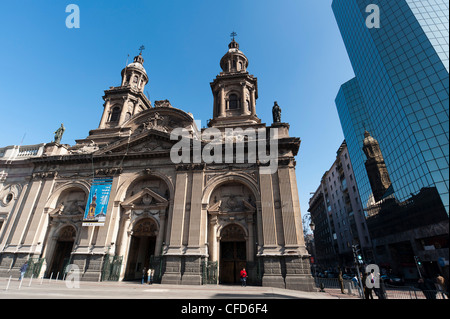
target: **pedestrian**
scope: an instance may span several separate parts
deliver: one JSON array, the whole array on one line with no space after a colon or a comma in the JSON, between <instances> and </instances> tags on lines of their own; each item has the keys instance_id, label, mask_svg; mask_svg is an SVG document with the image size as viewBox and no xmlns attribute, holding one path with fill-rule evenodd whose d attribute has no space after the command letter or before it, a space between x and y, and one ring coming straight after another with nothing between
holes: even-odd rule
<instances>
[{"instance_id":1,"label":"pedestrian","mask_svg":"<svg viewBox=\"0 0 450 319\"><path fill-rule=\"evenodd\" d=\"M145 266L142 271L142 275L141 284L144 284L145 282L146 276L147 274L147 270Z\"/></svg>"},{"instance_id":2,"label":"pedestrian","mask_svg":"<svg viewBox=\"0 0 450 319\"><path fill-rule=\"evenodd\" d=\"M370 281L370 278L367 272L365 272L363 276L363 284L365 299L374 299L372 293L372 286L374 285L370 284L368 287L367 282L368 278Z\"/></svg>"},{"instance_id":3,"label":"pedestrian","mask_svg":"<svg viewBox=\"0 0 450 319\"><path fill-rule=\"evenodd\" d=\"M426 298L427 299L437 299L435 297L433 298L433 292L429 290L423 278L420 278L418 281L418 288L422 291Z\"/></svg>"},{"instance_id":4,"label":"pedestrian","mask_svg":"<svg viewBox=\"0 0 450 319\"><path fill-rule=\"evenodd\" d=\"M24 276L27 270L28 266L28 262L26 262L21 266L20 270L20 274L19 281L22 280L22 279Z\"/></svg>"},{"instance_id":5,"label":"pedestrian","mask_svg":"<svg viewBox=\"0 0 450 319\"><path fill-rule=\"evenodd\" d=\"M363 296L363 291L362 293L361 289L357 275L356 273L352 279L353 284L356 289L357 287L360 296Z\"/></svg>"},{"instance_id":6,"label":"pedestrian","mask_svg":"<svg viewBox=\"0 0 450 319\"><path fill-rule=\"evenodd\" d=\"M149 268L147 272L147 282L148 284L152 284L153 274L154 270L150 268Z\"/></svg>"},{"instance_id":7,"label":"pedestrian","mask_svg":"<svg viewBox=\"0 0 450 319\"><path fill-rule=\"evenodd\" d=\"M247 279L248 276L246 271L244 267L240 272L240 278L242 285L242 287L246 287L246 283Z\"/></svg>"},{"instance_id":8,"label":"pedestrian","mask_svg":"<svg viewBox=\"0 0 450 319\"><path fill-rule=\"evenodd\" d=\"M384 283L382 278L381 277L380 273L377 273L375 276L372 272L371 282L375 285L373 285L373 290L378 298L381 299L387 299L386 297L386 293Z\"/></svg>"},{"instance_id":9,"label":"pedestrian","mask_svg":"<svg viewBox=\"0 0 450 319\"><path fill-rule=\"evenodd\" d=\"M441 293L443 299L446 299L445 290L445 281L444 277L443 277L439 274L437 274L436 279L436 287L438 292Z\"/></svg>"},{"instance_id":10,"label":"pedestrian","mask_svg":"<svg viewBox=\"0 0 450 319\"><path fill-rule=\"evenodd\" d=\"M341 269L339 272L338 279L342 295L343 294L345 294L344 287L344 282L343 277Z\"/></svg>"},{"instance_id":11,"label":"pedestrian","mask_svg":"<svg viewBox=\"0 0 450 319\"><path fill-rule=\"evenodd\" d=\"M384 280L381 275L382 274L377 274L379 275L379 279L380 291L381 295L380 299L388 299L387 295L386 288Z\"/></svg>"}]
</instances>

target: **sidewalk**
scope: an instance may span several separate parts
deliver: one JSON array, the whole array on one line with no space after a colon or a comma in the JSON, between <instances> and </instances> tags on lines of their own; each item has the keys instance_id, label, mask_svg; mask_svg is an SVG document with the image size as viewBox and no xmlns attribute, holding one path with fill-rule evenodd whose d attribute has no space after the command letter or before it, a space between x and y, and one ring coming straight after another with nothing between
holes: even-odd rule
<instances>
[{"instance_id":1,"label":"sidewalk","mask_svg":"<svg viewBox=\"0 0 450 319\"><path fill-rule=\"evenodd\" d=\"M332 297L334 298L341 299L362 299L358 295L345 293L346 294L342 294L340 288L325 288L324 291L326 291L321 293L323 294L327 294ZM377 298L376 295L375 298Z\"/></svg>"},{"instance_id":2,"label":"sidewalk","mask_svg":"<svg viewBox=\"0 0 450 319\"><path fill-rule=\"evenodd\" d=\"M79 282L79 288L68 287L65 282L60 280L38 279L31 280L27 277L20 283L17 279L13 279L8 283L8 278L0 278L0 299L84 299L88 298L103 299L344 299L358 299L356 296L340 294L340 290L326 289L325 292L306 292L269 287L214 285L191 286L181 285L165 285L157 284L149 285L136 282Z\"/></svg>"}]
</instances>

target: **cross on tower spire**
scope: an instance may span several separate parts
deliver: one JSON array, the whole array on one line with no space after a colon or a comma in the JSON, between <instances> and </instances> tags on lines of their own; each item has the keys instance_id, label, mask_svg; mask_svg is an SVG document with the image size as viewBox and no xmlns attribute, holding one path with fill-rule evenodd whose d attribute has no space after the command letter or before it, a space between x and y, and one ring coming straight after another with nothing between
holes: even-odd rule
<instances>
[{"instance_id":1,"label":"cross on tower spire","mask_svg":"<svg viewBox=\"0 0 450 319\"><path fill-rule=\"evenodd\" d=\"M139 49L140 50L140 54L142 54L142 51L145 50L145 46L143 45L141 45Z\"/></svg>"},{"instance_id":2,"label":"cross on tower spire","mask_svg":"<svg viewBox=\"0 0 450 319\"><path fill-rule=\"evenodd\" d=\"M234 30L230 35L231 36L233 41L235 40L235 36L237 36L237 34Z\"/></svg>"}]
</instances>

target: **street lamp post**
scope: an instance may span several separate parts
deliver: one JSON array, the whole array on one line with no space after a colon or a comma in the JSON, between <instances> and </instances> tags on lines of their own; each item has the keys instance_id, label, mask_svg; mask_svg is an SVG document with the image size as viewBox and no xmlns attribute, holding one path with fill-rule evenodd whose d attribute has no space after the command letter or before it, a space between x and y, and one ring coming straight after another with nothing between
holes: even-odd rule
<instances>
[{"instance_id":1,"label":"street lamp post","mask_svg":"<svg viewBox=\"0 0 450 319\"><path fill-rule=\"evenodd\" d=\"M316 277L316 268L317 258L316 251L315 238L314 234L315 226L314 221L313 223L312 219L309 225L312 232L313 238L313 243L312 241L313 248L314 262L313 266L314 272L314 277Z\"/></svg>"}]
</instances>

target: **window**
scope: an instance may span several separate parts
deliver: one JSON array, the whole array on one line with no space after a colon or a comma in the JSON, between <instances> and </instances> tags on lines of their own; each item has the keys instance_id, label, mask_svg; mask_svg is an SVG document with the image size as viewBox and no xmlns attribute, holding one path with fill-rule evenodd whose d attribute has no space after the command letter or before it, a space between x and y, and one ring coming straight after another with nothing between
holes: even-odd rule
<instances>
[{"instance_id":1,"label":"window","mask_svg":"<svg viewBox=\"0 0 450 319\"><path fill-rule=\"evenodd\" d=\"M13 195L12 193L8 193L3 199L3 202L6 206L7 205L12 201L14 196Z\"/></svg>"},{"instance_id":2,"label":"window","mask_svg":"<svg viewBox=\"0 0 450 319\"><path fill-rule=\"evenodd\" d=\"M238 99L238 96L235 94L231 94L229 97L229 109L237 109L239 108L238 101L239 103Z\"/></svg>"},{"instance_id":3,"label":"window","mask_svg":"<svg viewBox=\"0 0 450 319\"><path fill-rule=\"evenodd\" d=\"M113 108L111 114L110 118L110 122L117 122L119 120L120 112L121 111L120 107L117 106Z\"/></svg>"}]
</instances>

